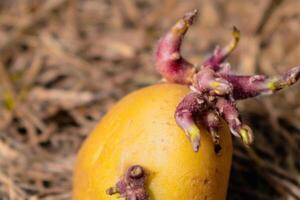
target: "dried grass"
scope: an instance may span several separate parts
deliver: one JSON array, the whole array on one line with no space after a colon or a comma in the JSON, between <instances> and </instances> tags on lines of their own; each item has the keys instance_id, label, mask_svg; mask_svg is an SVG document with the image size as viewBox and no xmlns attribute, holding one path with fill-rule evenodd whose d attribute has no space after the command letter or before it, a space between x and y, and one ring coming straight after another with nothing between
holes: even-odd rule
<instances>
[{"instance_id":1,"label":"dried grass","mask_svg":"<svg viewBox=\"0 0 300 200\"><path fill-rule=\"evenodd\" d=\"M76 0L1 0L0 6L0 199L61 200L71 198L71 190L72 168L78 148L83 140L107 110L119 99L130 91L157 82L159 78L154 69L152 57L152 50L158 37L180 16L187 10L198 8L200 12L199 20L188 35L183 53L194 62L200 62L213 48L216 44L224 44L229 38L232 25L238 26L243 35L241 43L230 60L235 69L241 74L254 73L276 74L300 63L300 2L293 0L262 0L244 1L232 0L198 1L152 0L90 1ZM256 139L253 149L246 149L236 140L228 199L300 199L300 92L298 84L289 90L279 93L272 98L264 97L246 101L239 105L245 121L254 128Z\"/></svg>"}]
</instances>

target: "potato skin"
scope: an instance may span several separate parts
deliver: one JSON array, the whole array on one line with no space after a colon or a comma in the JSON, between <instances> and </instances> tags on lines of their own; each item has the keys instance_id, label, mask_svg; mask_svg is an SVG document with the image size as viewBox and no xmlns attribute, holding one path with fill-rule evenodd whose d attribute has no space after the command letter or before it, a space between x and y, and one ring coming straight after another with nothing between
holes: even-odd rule
<instances>
[{"instance_id":1,"label":"potato skin","mask_svg":"<svg viewBox=\"0 0 300 200\"><path fill-rule=\"evenodd\" d=\"M117 103L92 132L84 143L78 155L74 173L73 190L73 200L108 200L117 199L117 196L109 196L105 194L106 189L115 184L131 165L137 164L143 166L148 173L147 186L151 200L225 200L227 191L232 155L232 147L231 134L223 121L219 132L222 149L220 155L215 154L212 140L207 131L201 126L201 146L199 152L195 153L184 133L177 125L174 118L174 114L176 107L182 98L189 92L189 88L181 85L164 83L166 84L157 84L131 93Z\"/></svg>"}]
</instances>

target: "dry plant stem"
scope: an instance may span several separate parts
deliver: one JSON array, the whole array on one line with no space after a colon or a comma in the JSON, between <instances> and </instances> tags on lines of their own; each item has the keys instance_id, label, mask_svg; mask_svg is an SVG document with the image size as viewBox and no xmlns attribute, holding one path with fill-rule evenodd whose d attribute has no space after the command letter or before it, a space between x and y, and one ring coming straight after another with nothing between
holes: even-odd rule
<instances>
[{"instance_id":1,"label":"dry plant stem","mask_svg":"<svg viewBox=\"0 0 300 200\"><path fill-rule=\"evenodd\" d=\"M1 62L0 65L0 83L3 87L3 98L2 96L5 105L7 109L7 110L11 111L15 108L16 102L16 95L15 90L12 84L7 71L5 67Z\"/></svg>"},{"instance_id":2,"label":"dry plant stem","mask_svg":"<svg viewBox=\"0 0 300 200\"><path fill-rule=\"evenodd\" d=\"M6 56L9 51L14 45L20 41L23 35L23 34L32 29L45 19L55 10L59 8L64 5L67 1L68 0L56 0L52 1L49 1L44 4L43 8L39 9L36 14L32 17L28 17L28 19L24 20L25 22L17 27L15 32L8 38L0 48L0 55L2 58Z\"/></svg>"},{"instance_id":3,"label":"dry plant stem","mask_svg":"<svg viewBox=\"0 0 300 200\"><path fill-rule=\"evenodd\" d=\"M250 159L257 164L256 165L258 173L263 174L263 175L270 184L274 185L274 188L278 191L276 192L280 193L285 196L287 193L295 197L298 197L294 195L298 193L299 193L299 180L294 176L288 173L284 170L282 168L278 167L267 161L262 159L256 154L254 150L250 148L246 148L247 155L241 151L236 151L235 154L237 157L248 160L249 159ZM287 184L289 184L289 187L287 187Z\"/></svg>"},{"instance_id":4,"label":"dry plant stem","mask_svg":"<svg viewBox=\"0 0 300 200\"><path fill-rule=\"evenodd\" d=\"M238 110L235 105L237 100L249 98L264 94L271 94L295 84L300 77L300 66L295 67L280 76L272 77L268 77L264 75L254 75L248 76L236 75L230 71L230 64L224 62L226 59L236 47L240 39L240 31L234 26L232 33L233 39L223 48L217 47L211 57L204 61L199 70L196 71L194 66L180 55L180 49L183 38L187 30L194 20L197 12L196 10L187 13L173 26L169 32L160 39L156 53L156 64L159 71L167 81L177 83L190 85L192 92L186 96L178 106L175 115L176 122L185 132L192 144L194 151L198 151L200 144L200 131L197 125L197 119L202 115L202 121L212 136L214 141L216 141L215 133L217 129L218 120L214 118L222 117L227 123L233 134L241 139L245 145L250 145L253 141L253 134L251 128L241 122ZM213 117L209 117L206 113L216 113Z\"/></svg>"},{"instance_id":5,"label":"dry plant stem","mask_svg":"<svg viewBox=\"0 0 300 200\"><path fill-rule=\"evenodd\" d=\"M273 106L270 100L264 102L264 105L269 112L272 112L272 115L270 115L270 120L275 130L276 131L280 134L281 134L284 139L285 139L288 144L289 148L290 148L294 151L296 155L300 155L300 150L297 143L297 140L294 140L292 136L290 134L286 129L281 129L280 127L280 123L279 125L278 120L280 116L279 112L274 109L274 104Z\"/></svg>"},{"instance_id":6,"label":"dry plant stem","mask_svg":"<svg viewBox=\"0 0 300 200\"><path fill-rule=\"evenodd\" d=\"M129 168L124 176L117 182L115 186L108 188L106 192L108 195L121 194L119 195L127 200L148 200L148 195L146 189L145 180L146 182L146 175L145 171L142 166L138 165L134 165L130 167Z\"/></svg>"}]
</instances>

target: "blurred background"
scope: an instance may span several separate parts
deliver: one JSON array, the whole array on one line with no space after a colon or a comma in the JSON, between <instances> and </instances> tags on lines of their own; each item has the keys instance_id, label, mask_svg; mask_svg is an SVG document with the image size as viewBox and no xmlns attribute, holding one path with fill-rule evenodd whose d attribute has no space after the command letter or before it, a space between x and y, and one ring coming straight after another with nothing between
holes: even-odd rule
<instances>
[{"instance_id":1,"label":"blurred background","mask_svg":"<svg viewBox=\"0 0 300 200\"><path fill-rule=\"evenodd\" d=\"M194 63L199 63L211 53L216 45L225 45L231 38L231 31L233 24L240 29L242 36L240 44L229 59L234 69L240 74L251 74L260 73L270 75L280 74L292 67L300 64L300 0L294 0L168 0L0 0L0 196L0 200L39 199L56 200L71 199L71 188L72 170L76 154L82 142L107 110L118 100L131 91L157 82L161 79L155 71L153 56L153 50L159 37L185 12L197 8L200 12L198 19L187 35L183 48L183 54ZM238 140L234 138L234 154L228 199L294 200L300 197L300 83L271 97L262 97L241 102L237 105L242 112L242 119L253 128L256 139L252 149L245 149Z\"/></svg>"}]
</instances>

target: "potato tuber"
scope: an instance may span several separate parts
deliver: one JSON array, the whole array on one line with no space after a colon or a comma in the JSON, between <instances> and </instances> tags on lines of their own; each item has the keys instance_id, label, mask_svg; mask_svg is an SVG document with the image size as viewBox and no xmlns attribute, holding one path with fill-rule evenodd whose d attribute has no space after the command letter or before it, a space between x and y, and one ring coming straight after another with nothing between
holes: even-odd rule
<instances>
[{"instance_id":1,"label":"potato tuber","mask_svg":"<svg viewBox=\"0 0 300 200\"><path fill-rule=\"evenodd\" d=\"M137 91L130 94L117 103L112 109L102 120L85 142L79 153L75 171L73 194L74 200L98 200L115 199L119 196L128 197L127 193L116 194L112 197L106 194L107 188L118 193L118 188L113 189L118 182L123 181L130 166L139 165L145 169L145 189L151 200L196 200L205 199L224 200L226 196L227 185L231 163L232 150L231 137L228 127L223 122L219 131L221 150L216 154L213 142L205 128L200 125L199 129L203 132L200 151L196 153L190 147L189 141L185 139L184 132L176 124L174 113L179 102L189 91L189 87L176 84L158 84Z\"/></svg>"}]
</instances>

